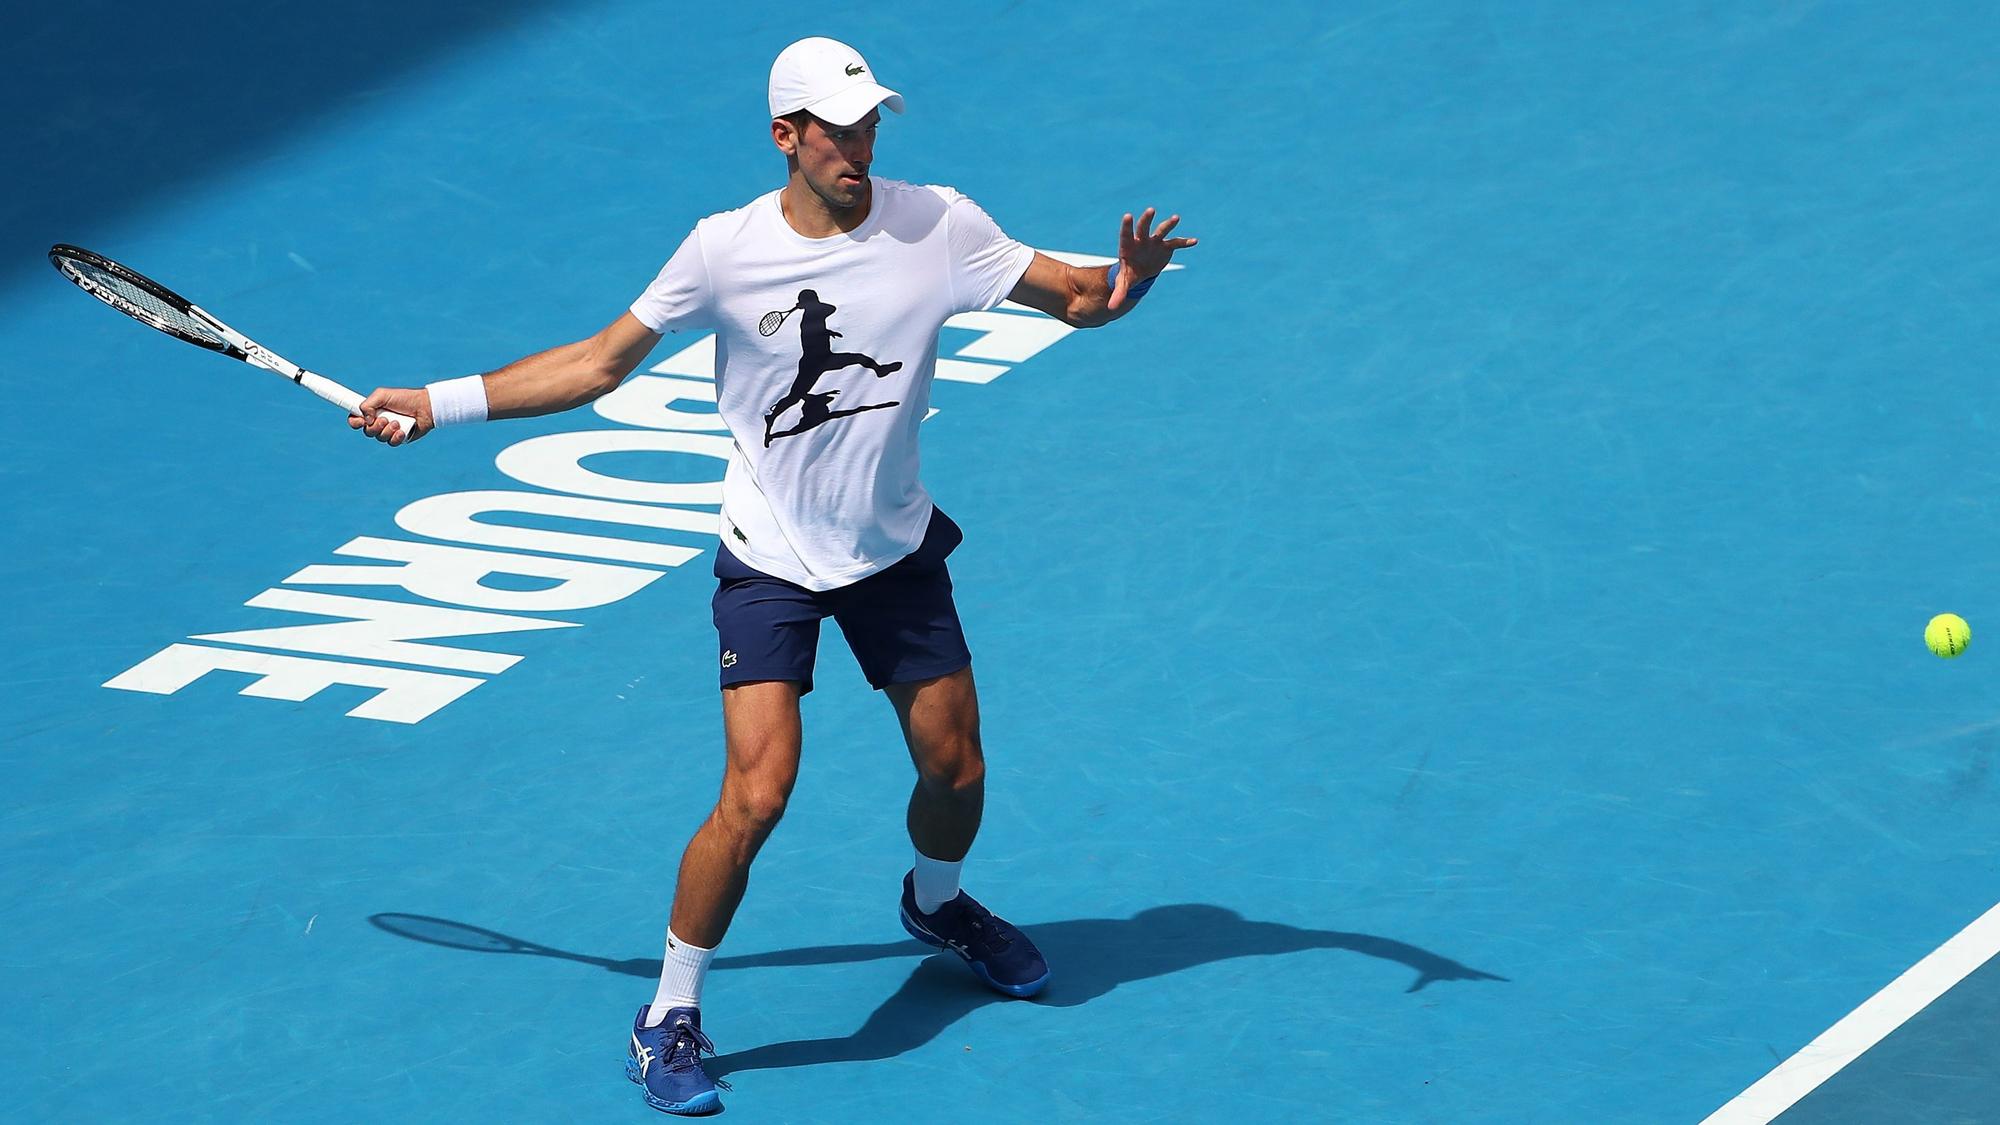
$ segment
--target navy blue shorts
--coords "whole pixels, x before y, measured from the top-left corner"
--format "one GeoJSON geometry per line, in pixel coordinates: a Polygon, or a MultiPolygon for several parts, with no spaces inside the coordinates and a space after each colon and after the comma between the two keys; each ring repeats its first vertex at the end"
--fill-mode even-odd
{"type": "Polygon", "coordinates": [[[962,531],[944,512],[935,509],[923,541],[916,551],[880,572],[837,590],[815,592],[749,567],[722,544],[713,569],[719,583],[711,605],[719,643],[722,686],[755,681],[796,681],[809,693],[822,620],[833,616],[868,681],[874,689],[941,676],[969,666],[970,658],[952,596],[952,584],[944,559],[963,539],[962,531]]]}

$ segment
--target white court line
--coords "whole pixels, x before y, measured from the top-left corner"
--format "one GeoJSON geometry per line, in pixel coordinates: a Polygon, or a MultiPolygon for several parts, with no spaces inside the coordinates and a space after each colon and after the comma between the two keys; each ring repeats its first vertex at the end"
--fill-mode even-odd
{"type": "Polygon", "coordinates": [[[2000,905],[1996,905],[1731,1101],[1704,1120],[1701,1125],[1761,1125],[1777,1117],[2000,952],[2000,905]]]}

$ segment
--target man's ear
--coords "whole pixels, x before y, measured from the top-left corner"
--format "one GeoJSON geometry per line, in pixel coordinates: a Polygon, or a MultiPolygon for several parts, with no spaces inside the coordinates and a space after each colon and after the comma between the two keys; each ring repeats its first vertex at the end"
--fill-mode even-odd
{"type": "Polygon", "coordinates": [[[776,147],[787,156],[795,156],[797,151],[797,136],[795,128],[792,123],[781,118],[774,118],[771,123],[772,138],[776,147]]]}

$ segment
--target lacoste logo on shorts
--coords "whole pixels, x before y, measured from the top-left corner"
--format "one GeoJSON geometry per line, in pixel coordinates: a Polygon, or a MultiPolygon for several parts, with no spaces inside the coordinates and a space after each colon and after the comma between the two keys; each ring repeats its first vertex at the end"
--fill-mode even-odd
{"type": "Polygon", "coordinates": [[[725,650],[722,655],[721,660],[721,665],[726,668],[735,666],[737,659],[737,654],[730,650],[725,650]]]}

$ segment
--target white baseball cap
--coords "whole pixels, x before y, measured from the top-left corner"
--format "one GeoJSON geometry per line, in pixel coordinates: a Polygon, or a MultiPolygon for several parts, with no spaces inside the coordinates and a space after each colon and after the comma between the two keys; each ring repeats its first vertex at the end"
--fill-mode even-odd
{"type": "Polygon", "coordinates": [[[831,125],[846,126],[854,124],[880,104],[899,114],[903,112],[903,97],[875,82],[871,70],[857,50],[830,38],[812,37],[793,42],[778,55],[771,70],[768,92],[770,113],[773,119],[804,109],[831,125]]]}

